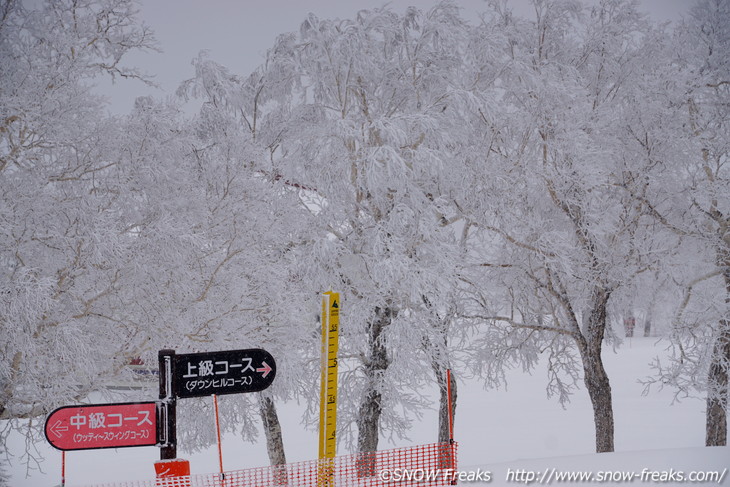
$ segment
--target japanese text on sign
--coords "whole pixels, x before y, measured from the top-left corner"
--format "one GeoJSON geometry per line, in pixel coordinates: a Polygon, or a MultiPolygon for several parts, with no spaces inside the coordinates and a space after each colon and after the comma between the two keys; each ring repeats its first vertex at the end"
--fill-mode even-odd
{"type": "Polygon", "coordinates": [[[137,411],[137,415],[128,417],[121,413],[113,413],[95,412],[87,414],[78,414],[71,416],[69,422],[71,426],[75,426],[78,431],[82,426],[86,426],[90,429],[111,428],[129,427],[142,426],[146,424],[152,426],[153,424],[150,418],[151,411],[140,410],[142,411],[137,411]]]}
{"type": "Polygon", "coordinates": [[[240,374],[245,374],[249,371],[256,371],[252,364],[253,359],[245,357],[241,359],[241,363],[231,363],[227,360],[220,360],[216,361],[210,360],[201,360],[197,365],[187,362],[187,372],[182,378],[188,378],[203,377],[219,375],[226,375],[235,369],[240,370],[240,374]]]}

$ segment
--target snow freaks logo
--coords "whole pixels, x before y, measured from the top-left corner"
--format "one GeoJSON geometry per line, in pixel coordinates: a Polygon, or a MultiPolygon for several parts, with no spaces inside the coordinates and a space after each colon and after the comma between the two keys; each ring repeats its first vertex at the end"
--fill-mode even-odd
{"type": "Polygon", "coordinates": [[[382,470],[379,474],[380,480],[386,483],[406,481],[425,482],[441,480],[445,483],[452,483],[453,481],[466,482],[483,482],[487,483],[492,481],[492,472],[479,469],[471,471],[459,471],[452,469],[413,469],[399,468],[382,470]]]}

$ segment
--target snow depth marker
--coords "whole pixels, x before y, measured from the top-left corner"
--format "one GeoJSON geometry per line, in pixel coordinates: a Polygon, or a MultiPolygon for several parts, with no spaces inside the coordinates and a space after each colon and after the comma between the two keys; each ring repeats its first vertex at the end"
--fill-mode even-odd
{"type": "MultiPolygon", "coordinates": [[[[337,398],[337,384],[338,366],[337,359],[339,335],[339,324],[340,294],[331,291],[322,294],[322,335],[321,368],[320,418],[319,441],[319,459],[333,459],[336,454],[336,420],[337,398]]],[[[325,486],[332,485],[332,476],[333,470],[331,465],[323,464],[320,471],[321,485],[325,486]]]]}

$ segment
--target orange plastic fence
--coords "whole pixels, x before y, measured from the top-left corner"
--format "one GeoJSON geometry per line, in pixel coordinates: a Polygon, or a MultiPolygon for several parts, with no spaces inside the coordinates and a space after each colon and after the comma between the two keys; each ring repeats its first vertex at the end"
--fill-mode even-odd
{"type": "Polygon", "coordinates": [[[452,474],[456,468],[457,443],[439,443],[337,457],[330,459],[308,461],[277,466],[262,467],[221,473],[144,481],[97,484],[89,487],[292,487],[370,487],[391,485],[395,487],[415,486],[424,487],[440,487],[452,484],[452,474]]]}

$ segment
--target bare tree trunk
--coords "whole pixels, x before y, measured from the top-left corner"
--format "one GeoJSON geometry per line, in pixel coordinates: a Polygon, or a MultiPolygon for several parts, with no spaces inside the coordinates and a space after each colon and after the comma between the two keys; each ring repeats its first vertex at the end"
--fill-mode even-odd
{"type": "MultiPolygon", "coordinates": [[[[726,446],[728,433],[727,428],[727,413],[730,391],[729,379],[730,371],[730,321],[724,319],[720,321],[720,332],[714,344],[711,363],[708,375],[708,383],[706,421],[706,446],[726,446]]],[[[726,289],[726,304],[730,302],[730,254],[729,249],[719,260],[725,269],[723,273],[726,289]]]]}
{"type": "Polygon", "coordinates": [[[441,450],[439,456],[439,468],[446,469],[455,467],[455,461],[451,444],[453,440],[451,433],[451,422],[454,416],[456,407],[456,382],[453,375],[448,373],[449,366],[448,353],[448,332],[451,313],[447,313],[442,319],[434,309],[426,296],[422,296],[424,303],[431,311],[434,319],[433,323],[434,337],[433,341],[430,337],[424,337],[424,345],[431,358],[431,364],[439,389],[439,412],[437,436],[437,442],[441,444],[441,450]],[[450,384],[446,383],[450,374],[450,384]],[[449,398],[449,387],[450,385],[451,398],[449,398]],[[449,402],[451,402],[451,409],[449,412],[449,402]]]}
{"type": "Polygon", "coordinates": [[[276,485],[284,485],[287,483],[286,460],[281,427],[274,401],[269,397],[259,393],[259,407],[266,439],[267,450],[271,465],[274,467],[274,476],[276,485]]]}
{"type": "MultiPolygon", "coordinates": [[[[448,443],[450,439],[450,430],[448,404],[447,370],[449,366],[448,353],[448,331],[452,313],[447,313],[442,319],[434,309],[426,296],[422,296],[424,304],[431,310],[433,318],[433,341],[430,336],[424,337],[424,346],[431,359],[431,364],[439,389],[440,399],[437,438],[439,443],[448,443]]],[[[456,383],[452,374],[451,379],[451,418],[455,415],[456,403],[456,383]]]]}
{"type": "Polygon", "coordinates": [[[0,487],[9,487],[9,480],[10,482],[9,474],[6,470],[6,461],[5,463],[6,453],[2,445],[0,445],[0,487]]]}
{"type": "Polygon", "coordinates": [[[376,474],[375,455],[378,446],[380,417],[382,412],[381,395],[379,391],[379,383],[390,362],[387,353],[384,331],[396,314],[391,308],[375,308],[375,317],[368,325],[368,356],[365,363],[365,373],[367,381],[367,388],[359,409],[357,422],[358,432],[358,477],[368,477],[376,474]]]}
{"type": "Polygon", "coordinates": [[[578,343],[584,370],[584,381],[593,406],[595,431],[596,453],[614,452],[614,424],[611,386],[602,361],[601,353],[606,324],[606,310],[610,291],[598,287],[594,292],[593,301],[584,337],[579,337],[578,343]]]}
{"type": "Polygon", "coordinates": [[[646,317],[646,319],[644,323],[644,331],[643,336],[646,337],[650,337],[651,335],[651,326],[652,318],[651,314],[646,317]]]}
{"type": "Polygon", "coordinates": [[[724,319],[721,325],[721,333],[715,342],[708,377],[707,407],[706,414],[706,446],[727,446],[727,415],[728,393],[728,364],[730,364],[730,324],[724,319]]]}
{"type": "MultiPolygon", "coordinates": [[[[730,350],[730,322],[724,318],[720,323],[720,332],[714,344],[711,363],[708,375],[708,382],[706,420],[706,446],[727,446],[727,413],[729,388],[730,350]]],[[[725,279],[727,297],[725,301],[730,301],[730,269],[730,258],[720,260],[725,264],[724,281],[725,279]]]]}
{"type": "Polygon", "coordinates": [[[609,452],[614,452],[614,422],[612,404],[612,395],[609,380],[604,368],[600,354],[589,353],[589,356],[583,358],[585,384],[588,391],[593,406],[595,430],[596,448],[596,453],[609,452]]]}

